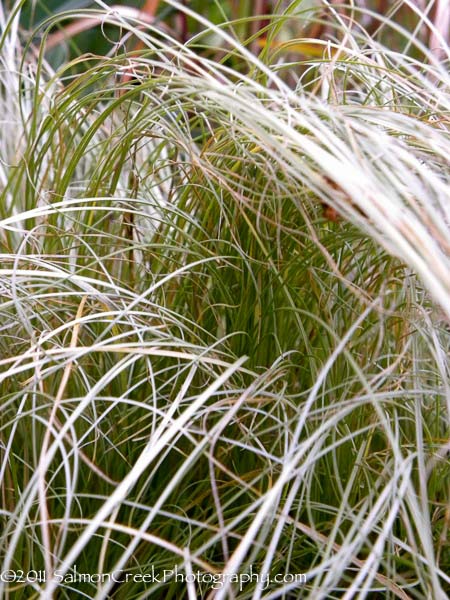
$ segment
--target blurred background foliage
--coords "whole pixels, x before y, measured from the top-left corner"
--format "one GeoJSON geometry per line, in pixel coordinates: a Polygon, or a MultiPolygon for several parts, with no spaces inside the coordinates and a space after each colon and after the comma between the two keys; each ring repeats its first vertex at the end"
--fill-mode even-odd
{"type": "MultiPolygon", "coordinates": [[[[224,25],[229,33],[256,54],[261,54],[264,63],[269,53],[280,61],[280,44],[283,45],[282,62],[324,58],[324,47],[308,44],[307,40],[338,43],[343,39],[347,26],[363,40],[366,36],[374,39],[396,51],[409,54],[416,58],[422,58],[416,45],[411,45],[406,32],[411,32],[432,52],[440,45],[436,38],[440,36],[449,41],[449,15],[448,0],[412,0],[408,2],[391,2],[387,0],[357,0],[348,4],[334,0],[325,3],[318,0],[210,0],[180,0],[179,5],[184,6],[213,23],[224,25]],[[392,27],[385,27],[385,18],[397,23],[404,32],[393,33],[392,27]],[[425,22],[428,18],[436,29],[435,34],[425,22]]],[[[159,0],[117,0],[104,2],[100,0],[27,0],[22,7],[21,22],[25,35],[44,24],[49,17],[73,10],[72,17],[59,21],[54,27],[65,33],[64,42],[56,44],[52,51],[51,62],[61,63],[67,59],[87,53],[99,55],[108,53],[117,38],[117,30],[92,22],[82,33],[74,34],[70,26],[82,18],[76,15],[76,11],[123,7],[141,11],[140,16],[145,15],[179,42],[186,43],[204,29],[200,22],[186,15],[176,7],[159,0]]],[[[209,58],[223,59],[223,40],[217,39],[217,56],[210,56],[213,35],[210,31],[198,44],[197,51],[201,52],[203,47],[208,47],[209,58]]],[[[136,40],[128,40],[126,49],[135,49],[136,40]]],[[[6,0],[5,5],[10,8],[14,0],[6,0]]]]}

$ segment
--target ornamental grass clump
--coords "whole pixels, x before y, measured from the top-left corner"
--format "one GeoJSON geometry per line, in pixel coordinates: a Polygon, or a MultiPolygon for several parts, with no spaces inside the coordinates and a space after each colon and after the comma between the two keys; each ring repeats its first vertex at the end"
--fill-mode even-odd
{"type": "Polygon", "coordinates": [[[441,28],[410,2],[383,16],[366,7],[278,3],[256,31],[250,14],[228,22],[167,0],[167,22],[125,6],[78,8],[45,18],[33,32],[24,32],[22,0],[0,10],[0,194],[1,295],[0,540],[1,598],[360,598],[445,599],[450,590],[449,503],[450,316],[449,47],[441,28]],[[91,24],[111,47],[103,54],[70,55],[74,33],[91,24]],[[169,18],[180,14],[193,30],[187,40],[179,40],[169,18]],[[305,35],[320,28],[321,39],[305,35]]]}

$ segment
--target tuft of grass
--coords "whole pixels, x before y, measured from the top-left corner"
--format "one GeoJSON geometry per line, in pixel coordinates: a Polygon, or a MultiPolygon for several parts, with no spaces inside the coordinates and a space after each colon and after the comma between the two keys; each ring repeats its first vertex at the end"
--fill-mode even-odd
{"type": "Polygon", "coordinates": [[[0,364],[1,598],[18,598],[360,598],[445,599],[450,589],[449,503],[450,315],[449,110],[448,46],[440,28],[412,3],[400,2],[399,12],[383,15],[352,5],[277,3],[267,20],[233,8],[229,16],[215,8],[210,18],[171,0],[160,7],[184,14],[192,36],[180,42],[170,25],[139,21],[133,12],[99,6],[52,15],[31,35],[24,35],[19,21],[26,2],[17,0],[8,12],[0,6],[0,100],[2,120],[0,139],[0,364]],[[56,28],[64,33],[71,19],[100,20],[116,31],[106,55],[84,55],[60,62],[50,55],[56,28]],[[322,40],[301,35],[320,26],[322,40]],[[440,42],[439,53],[426,42],[431,38],[440,42]],[[139,38],[142,50],[129,42],[139,38]]]}

